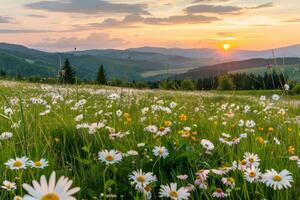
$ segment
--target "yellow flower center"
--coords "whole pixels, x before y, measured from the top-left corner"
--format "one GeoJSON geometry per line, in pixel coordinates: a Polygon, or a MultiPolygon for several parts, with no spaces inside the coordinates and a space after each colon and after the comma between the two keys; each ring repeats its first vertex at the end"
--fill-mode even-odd
{"type": "Polygon", "coordinates": [[[249,162],[252,163],[254,163],[254,159],[253,158],[249,158],[249,162]]]}
{"type": "Polygon", "coordinates": [[[282,180],[282,179],[280,175],[275,175],[273,178],[274,181],[278,182],[282,180]]]}
{"type": "Polygon", "coordinates": [[[242,165],[246,165],[247,164],[246,160],[241,160],[243,161],[240,161],[241,166],[242,165]]]}
{"type": "Polygon", "coordinates": [[[108,155],[108,157],[107,155],[105,159],[108,161],[113,161],[114,159],[112,155],[108,155]]]}
{"type": "Polygon", "coordinates": [[[173,197],[177,198],[178,196],[178,192],[174,191],[171,191],[169,195],[172,197],[173,197]]]}
{"type": "Polygon", "coordinates": [[[148,186],[144,187],[144,190],[148,192],[150,192],[152,190],[151,186],[147,185],[148,186]]]}
{"type": "Polygon", "coordinates": [[[55,193],[49,193],[45,195],[40,199],[43,200],[60,200],[59,196],[55,193]]]}
{"type": "Polygon", "coordinates": [[[224,191],[220,188],[217,188],[216,191],[218,193],[222,193],[224,191]]]}
{"type": "Polygon", "coordinates": [[[14,167],[20,167],[24,164],[20,161],[15,161],[13,164],[14,167]]]}
{"type": "Polygon", "coordinates": [[[253,171],[252,170],[249,174],[250,177],[255,177],[256,175],[257,174],[253,171]]]}
{"type": "Polygon", "coordinates": [[[158,152],[161,156],[164,152],[161,148],[158,152]]]}
{"type": "Polygon", "coordinates": [[[160,127],[159,131],[164,131],[165,129],[165,127],[160,127]]]}
{"type": "Polygon", "coordinates": [[[138,176],[137,179],[138,182],[144,182],[145,181],[145,177],[143,176],[138,176]]]}
{"type": "Polygon", "coordinates": [[[37,161],[33,164],[37,167],[41,167],[42,165],[43,164],[39,161],[37,161]]]}

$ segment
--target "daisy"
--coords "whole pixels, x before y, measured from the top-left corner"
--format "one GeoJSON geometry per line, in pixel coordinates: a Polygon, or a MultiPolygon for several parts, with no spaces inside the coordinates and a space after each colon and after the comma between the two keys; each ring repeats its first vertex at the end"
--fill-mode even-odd
{"type": "Polygon", "coordinates": [[[176,177],[181,180],[186,180],[188,177],[189,176],[185,174],[183,175],[177,175],[176,177]]]}
{"type": "Polygon", "coordinates": [[[247,167],[247,162],[244,158],[244,160],[242,160],[239,162],[238,169],[243,170],[245,170],[247,167]]]}
{"type": "Polygon", "coordinates": [[[259,166],[260,162],[260,160],[257,154],[253,154],[253,153],[246,152],[244,155],[244,158],[249,166],[253,166],[255,167],[259,166]]]}
{"type": "Polygon", "coordinates": [[[228,173],[231,169],[230,167],[224,166],[222,167],[217,168],[219,169],[212,169],[211,171],[216,174],[219,175],[223,175],[228,173]]]}
{"type": "Polygon", "coordinates": [[[235,181],[232,177],[228,177],[228,178],[225,177],[221,179],[221,180],[223,184],[231,187],[231,188],[235,187],[235,181]]]}
{"type": "Polygon", "coordinates": [[[259,181],[259,180],[261,177],[261,173],[259,169],[255,167],[252,166],[251,168],[246,168],[245,173],[244,171],[244,175],[247,181],[251,183],[259,181]]]}
{"type": "Polygon", "coordinates": [[[32,181],[33,187],[27,184],[23,184],[23,188],[27,191],[28,194],[24,196],[23,200],[72,200],[76,199],[72,196],[80,190],[80,188],[78,187],[70,189],[72,182],[73,181],[63,176],[58,179],[57,184],[56,181],[56,173],[52,171],[48,184],[46,178],[43,174],[40,179],[40,184],[37,180],[32,181]]]}
{"type": "Polygon", "coordinates": [[[148,173],[143,172],[141,169],[133,172],[129,176],[129,180],[131,180],[134,185],[135,183],[136,187],[137,188],[144,188],[157,180],[156,176],[151,172],[146,172],[148,173]]]}
{"type": "Polygon", "coordinates": [[[0,140],[5,140],[10,138],[13,137],[13,133],[11,132],[3,132],[0,136],[0,140]]]}
{"type": "Polygon", "coordinates": [[[18,158],[18,157],[15,159],[11,159],[6,162],[5,165],[12,170],[26,169],[28,164],[28,158],[24,156],[25,157],[18,158]]]}
{"type": "Polygon", "coordinates": [[[272,94],[272,98],[274,101],[278,101],[280,98],[280,96],[276,94],[274,94],[273,96],[272,94]]]}
{"type": "Polygon", "coordinates": [[[291,156],[290,155],[289,160],[296,161],[300,158],[297,156],[291,156]]]}
{"type": "Polygon", "coordinates": [[[155,146],[153,150],[152,151],[155,156],[160,157],[166,158],[169,154],[168,150],[163,146],[155,146]]]}
{"type": "Polygon", "coordinates": [[[195,182],[194,181],[195,185],[196,185],[201,189],[207,190],[207,186],[206,179],[205,178],[201,176],[197,176],[195,182]]]}
{"type": "Polygon", "coordinates": [[[16,196],[12,199],[15,200],[22,200],[24,199],[20,196],[16,196]]]}
{"type": "Polygon", "coordinates": [[[40,160],[33,162],[34,161],[29,161],[29,165],[33,168],[36,168],[43,169],[48,166],[48,161],[47,161],[44,159],[40,159],[40,160]]]}
{"type": "Polygon", "coordinates": [[[1,187],[2,188],[9,191],[16,190],[17,186],[16,187],[16,183],[5,180],[4,182],[3,180],[3,183],[1,187]]]}
{"type": "Polygon", "coordinates": [[[224,198],[226,195],[221,188],[218,188],[214,191],[216,192],[213,192],[212,196],[216,198],[224,198]]]}
{"type": "Polygon", "coordinates": [[[200,176],[204,178],[205,180],[210,172],[210,170],[204,169],[200,169],[202,170],[198,170],[196,174],[198,176],[200,176]]]}
{"type": "Polygon", "coordinates": [[[293,180],[291,174],[288,170],[283,170],[279,173],[273,169],[269,170],[266,170],[268,171],[264,174],[263,175],[263,181],[267,186],[271,187],[275,190],[282,190],[280,189],[291,187],[291,184],[289,183],[293,182],[293,180]]]}
{"type": "Polygon", "coordinates": [[[298,167],[300,168],[300,158],[297,162],[298,167]]]}
{"type": "Polygon", "coordinates": [[[157,126],[153,125],[148,125],[150,126],[145,127],[145,130],[151,133],[156,133],[158,130],[157,126]]]}
{"type": "Polygon", "coordinates": [[[160,127],[158,131],[156,132],[156,136],[163,136],[169,133],[171,130],[169,127],[160,127]]]}
{"type": "Polygon", "coordinates": [[[105,150],[103,150],[98,153],[99,159],[102,163],[103,162],[108,165],[117,163],[121,161],[122,159],[122,154],[119,152],[115,150],[109,150],[111,151],[105,150]]]}
{"type": "Polygon", "coordinates": [[[177,184],[175,183],[170,183],[170,185],[162,185],[159,193],[159,197],[163,198],[164,197],[170,198],[174,200],[184,200],[189,198],[190,194],[186,188],[182,187],[177,190],[177,184]]]}
{"type": "Polygon", "coordinates": [[[214,148],[214,144],[208,140],[206,139],[202,139],[201,142],[202,147],[206,149],[208,151],[212,151],[214,148]]]}

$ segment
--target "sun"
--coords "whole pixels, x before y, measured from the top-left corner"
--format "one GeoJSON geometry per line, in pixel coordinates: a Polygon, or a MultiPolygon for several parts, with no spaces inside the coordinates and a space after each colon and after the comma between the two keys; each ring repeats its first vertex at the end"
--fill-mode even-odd
{"type": "Polygon", "coordinates": [[[223,49],[227,51],[228,50],[231,48],[231,44],[226,43],[224,44],[223,45],[223,49]]]}

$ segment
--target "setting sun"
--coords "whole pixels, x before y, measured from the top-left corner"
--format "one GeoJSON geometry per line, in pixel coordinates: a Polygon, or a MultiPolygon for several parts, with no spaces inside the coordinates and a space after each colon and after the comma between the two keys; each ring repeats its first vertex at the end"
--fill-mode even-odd
{"type": "Polygon", "coordinates": [[[231,44],[226,44],[228,43],[224,44],[223,45],[223,49],[225,50],[229,50],[231,48],[231,44]]]}

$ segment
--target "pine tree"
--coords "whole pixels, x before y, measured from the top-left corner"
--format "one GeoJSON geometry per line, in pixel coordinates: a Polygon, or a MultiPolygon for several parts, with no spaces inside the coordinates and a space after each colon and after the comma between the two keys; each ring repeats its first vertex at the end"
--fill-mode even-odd
{"type": "Polygon", "coordinates": [[[98,72],[97,77],[97,81],[98,83],[103,85],[107,84],[106,75],[103,65],[101,65],[98,72]]]}
{"type": "Polygon", "coordinates": [[[71,66],[69,61],[67,58],[64,63],[63,69],[61,73],[60,74],[60,79],[62,83],[67,83],[71,84],[75,83],[76,79],[75,78],[75,72],[71,66]]]}

